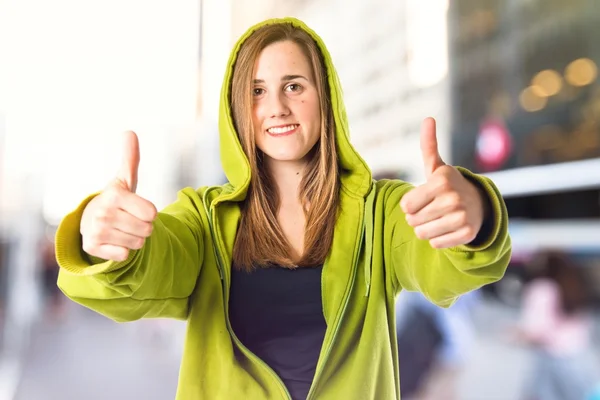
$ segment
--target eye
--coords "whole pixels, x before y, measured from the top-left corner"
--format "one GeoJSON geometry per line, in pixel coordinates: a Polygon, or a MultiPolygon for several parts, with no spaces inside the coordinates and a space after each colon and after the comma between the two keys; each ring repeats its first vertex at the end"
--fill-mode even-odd
{"type": "Polygon", "coordinates": [[[254,88],[252,92],[253,94],[253,96],[259,96],[263,94],[264,93],[264,89],[260,88],[254,88]]]}
{"type": "Polygon", "coordinates": [[[302,87],[302,86],[296,83],[294,83],[287,85],[285,88],[286,91],[291,92],[297,92],[301,91],[302,87]]]}

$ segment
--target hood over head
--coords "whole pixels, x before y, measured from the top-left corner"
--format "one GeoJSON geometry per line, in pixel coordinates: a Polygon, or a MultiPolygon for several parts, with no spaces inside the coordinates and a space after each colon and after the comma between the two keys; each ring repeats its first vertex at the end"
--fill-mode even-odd
{"type": "Polygon", "coordinates": [[[222,200],[242,201],[245,197],[251,180],[251,169],[235,128],[231,109],[230,92],[234,66],[240,49],[245,40],[251,36],[253,32],[264,26],[274,24],[290,24],[307,32],[316,42],[323,56],[325,63],[335,124],[336,145],[341,169],[340,173],[342,186],[349,192],[360,197],[364,197],[370,192],[372,179],[370,169],[351,144],[349,138],[349,132],[341,85],[330,55],[325,45],[320,37],[304,23],[296,18],[288,17],[267,20],[251,27],[242,35],[233,48],[228,62],[220,97],[220,104],[219,127],[221,160],[223,169],[231,186],[223,195],[222,200]]]}

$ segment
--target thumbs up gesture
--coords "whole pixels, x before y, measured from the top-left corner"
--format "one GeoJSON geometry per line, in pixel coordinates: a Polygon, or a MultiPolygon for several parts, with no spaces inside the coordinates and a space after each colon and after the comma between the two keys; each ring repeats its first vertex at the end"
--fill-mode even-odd
{"type": "Polygon", "coordinates": [[[135,194],[137,184],[140,156],[138,136],[133,132],[129,131],[124,134],[124,150],[122,166],[117,176],[101,193],[88,203],[83,213],[80,226],[83,250],[90,255],[107,260],[120,261],[126,260],[131,249],[140,249],[152,232],[152,223],[157,214],[156,207],[150,202],[135,194]]]}
{"type": "Polygon", "coordinates": [[[406,216],[408,224],[413,227],[416,235],[419,239],[428,240],[433,248],[446,248],[469,243],[475,239],[483,223],[485,217],[487,200],[484,193],[468,180],[455,168],[445,164],[439,154],[437,142],[435,120],[431,117],[423,121],[421,132],[421,148],[423,161],[426,174],[426,183],[412,190],[403,196],[400,205],[406,216]]]}

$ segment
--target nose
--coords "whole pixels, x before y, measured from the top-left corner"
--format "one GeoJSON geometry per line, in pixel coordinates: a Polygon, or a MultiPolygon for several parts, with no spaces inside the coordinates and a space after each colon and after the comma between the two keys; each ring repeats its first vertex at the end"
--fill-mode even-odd
{"type": "Polygon", "coordinates": [[[290,114],[290,110],[288,105],[287,100],[284,95],[280,94],[278,95],[270,96],[269,109],[269,113],[272,118],[284,117],[290,114]]]}

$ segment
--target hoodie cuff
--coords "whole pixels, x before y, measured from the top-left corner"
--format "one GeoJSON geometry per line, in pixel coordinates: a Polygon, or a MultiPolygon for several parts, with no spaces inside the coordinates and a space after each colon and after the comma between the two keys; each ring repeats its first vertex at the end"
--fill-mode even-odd
{"type": "Polygon", "coordinates": [[[458,246],[454,249],[461,251],[479,251],[487,249],[497,240],[501,230],[501,227],[507,218],[507,213],[500,193],[496,186],[490,179],[472,172],[462,167],[456,167],[463,176],[479,188],[487,197],[488,206],[490,206],[489,213],[485,219],[476,238],[469,244],[458,246]]]}
{"type": "Polygon", "coordinates": [[[135,251],[130,251],[129,256],[126,261],[118,262],[105,260],[86,254],[82,247],[82,238],[80,232],[80,226],[83,212],[92,199],[96,197],[99,193],[94,193],[81,202],[79,206],[73,211],[64,217],[57,230],[55,238],[55,245],[56,259],[62,271],[75,275],[84,276],[90,276],[110,272],[123,267],[128,264],[135,254],[135,251]]]}

